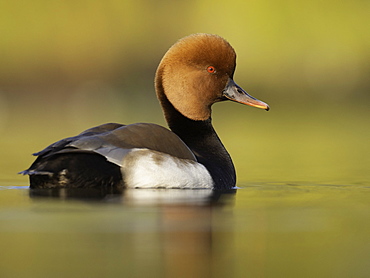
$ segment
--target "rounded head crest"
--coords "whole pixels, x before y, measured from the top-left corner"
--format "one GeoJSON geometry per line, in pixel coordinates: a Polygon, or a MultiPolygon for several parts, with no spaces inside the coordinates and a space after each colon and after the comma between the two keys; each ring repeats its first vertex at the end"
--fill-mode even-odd
{"type": "Polygon", "coordinates": [[[194,120],[205,120],[211,117],[211,105],[216,102],[222,100],[222,92],[228,81],[233,76],[236,65],[236,53],[230,44],[224,39],[217,35],[198,33],[183,38],[176,42],[165,54],[157,70],[156,79],[156,85],[157,95],[162,104],[167,100],[183,115],[194,120]]]}
{"type": "Polygon", "coordinates": [[[212,66],[219,71],[223,70],[225,72],[232,75],[235,69],[236,59],[236,53],[230,44],[223,38],[217,35],[200,33],[190,35],[179,40],[168,50],[163,59],[162,62],[169,62],[168,59],[172,62],[183,63],[191,65],[203,65],[212,66]]]}

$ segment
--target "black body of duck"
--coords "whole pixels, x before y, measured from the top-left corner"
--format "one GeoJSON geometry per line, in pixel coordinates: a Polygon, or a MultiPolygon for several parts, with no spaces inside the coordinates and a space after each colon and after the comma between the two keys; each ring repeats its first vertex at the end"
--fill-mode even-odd
{"type": "Polygon", "coordinates": [[[180,40],[169,49],[161,61],[157,70],[155,79],[156,93],[171,131],[156,124],[142,123],[127,125],[112,123],[104,124],[87,130],[76,136],[63,139],[34,154],[37,158],[30,168],[20,173],[30,175],[30,188],[81,188],[122,186],[130,188],[195,188],[230,189],[235,186],[236,178],[235,170],[231,158],[216,133],[211,122],[211,105],[217,102],[230,100],[267,110],[269,105],[250,96],[232,80],[236,64],[236,53],[227,41],[217,35],[203,34],[194,34],[180,40]]]}

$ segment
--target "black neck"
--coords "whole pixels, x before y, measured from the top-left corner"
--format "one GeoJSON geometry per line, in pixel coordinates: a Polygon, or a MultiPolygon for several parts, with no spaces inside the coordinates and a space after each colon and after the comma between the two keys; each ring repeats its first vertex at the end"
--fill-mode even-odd
{"type": "Polygon", "coordinates": [[[184,116],[178,112],[163,94],[160,98],[160,101],[164,110],[166,119],[171,130],[179,136],[192,151],[195,155],[199,163],[203,164],[210,173],[214,181],[216,189],[229,189],[235,186],[236,180],[235,170],[231,158],[216,133],[211,122],[211,118],[204,121],[194,121],[184,116]]]}

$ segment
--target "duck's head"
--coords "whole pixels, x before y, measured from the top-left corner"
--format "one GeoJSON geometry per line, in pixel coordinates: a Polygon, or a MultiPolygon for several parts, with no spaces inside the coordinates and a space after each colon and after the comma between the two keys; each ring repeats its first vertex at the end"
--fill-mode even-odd
{"type": "Polygon", "coordinates": [[[211,114],[211,107],[213,103],[225,100],[230,100],[262,109],[268,110],[269,106],[265,103],[251,96],[233,81],[233,77],[236,65],[236,53],[230,44],[225,40],[217,35],[203,34],[194,34],[180,40],[171,47],[164,56],[157,70],[156,77],[156,93],[163,106],[167,100],[173,105],[176,110],[186,117],[193,120],[206,120],[210,118],[211,114]]]}

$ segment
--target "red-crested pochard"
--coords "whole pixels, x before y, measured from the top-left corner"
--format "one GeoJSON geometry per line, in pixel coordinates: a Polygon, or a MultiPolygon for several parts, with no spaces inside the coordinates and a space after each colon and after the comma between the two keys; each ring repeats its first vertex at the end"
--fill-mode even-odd
{"type": "Polygon", "coordinates": [[[216,133],[211,122],[211,105],[217,102],[229,100],[268,110],[269,105],[249,95],[232,80],[236,64],[236,53],[229,43],[218,35],[202,34],[194,34],[180,40],[171,47],[164,56],[157,70],[155,80],[156,93],[163,110],[165,118],[171,131],[156,124],[140,123],[125,125],[113,123],[104,124],[87,130],[76,136],[63,139],[34,154],[37,158],[30,168],[20,173],[30,175],[30,188],[82,188],[124,186],[130,188],[195,188],[230,189],[236,185],[236,175],[232,160],[216,133]]]}

